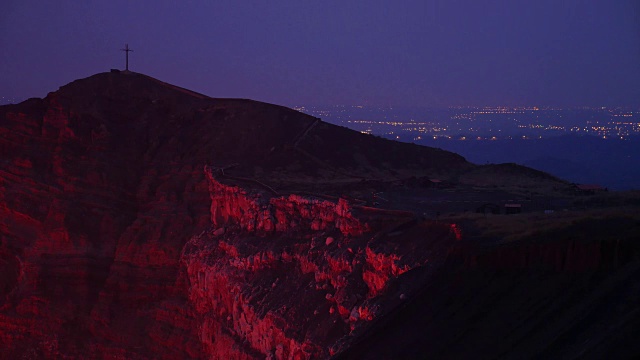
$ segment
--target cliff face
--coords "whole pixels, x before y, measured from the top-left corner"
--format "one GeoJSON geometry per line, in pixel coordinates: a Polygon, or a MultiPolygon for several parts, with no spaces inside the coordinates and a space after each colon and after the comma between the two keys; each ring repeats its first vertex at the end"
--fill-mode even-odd
{"type": "MultiPolygon", "coordinates": [[[[5,282],[0,299],[0,339],[3,356],[9,357],[27,354],[55,358],[60,354],[119,354],[125,357],[140,346],[181,354],[186,346],[176,348],[161,339],[168,336],[159,324],[164,321],[173,326],[174,318],[164,319],[160,313],[171,305],[162,300],[182,296],[174,285],[182,245],[196,228],[203,228],[208,221],[207,186],[200,168],[187,163],[172,167],[155,167],[166,154],[148,149],[117,116],[107,117],[91,108],[107,105],[95,101],[87,103],[80,101],[65,89],[42,100],[31,100],[21,106],[4,107],[0,130],[0,152],[2,156],[0,175],[0,247],[4,266],[10,276],[5,282]],[[135,162],[146,157],[149,163],[135,162]]],[[[124,105],[116,100],[110,105],[115,108],[124,105]]],[[[145,113],[150,111],[141,106],[138,111],[145,113]]]]}
{"type": "Polygon", "coordinates": [[[417,247],[401,237],[389,237],[386,230],[408,220],[396,214],[384,214],[353,206],[344,200],[329,201],[287,193],[276,195],[243,182],[218,181],[204,165],[239,164],[233,171],[243,176],[297,181],[293,174],[340,178],[354,171],[382,175],[395,172],[469,166],[462,158],[450,153],[392,143],[321,123],[316,119],[281,107],[243,100],[212,99],[138,74],[101,74],[66,85],[43,99],[31,99],[21,104],[0,107],[0,299],[0,353],[2,358],[192,358],[215,357],[259,358],[270,354],[278,359],[326,355],[340,350],[384,309],[386,288],[410,269],[421,266],[456,235],[448,225],[419,224],[404,232],[422,240],[422,230],[431,229],[430,240],[417,247]],[[355,157],[323,158],[322,149],[332,154],[337,147],[324,142],[315,131],[329,132],[358,144],[359,148],[340,147],[355,157]],[[380,167],[375,161],[394,148],[409,155],[395,168],[380,167]]]}
{"type": "Polygon", "coordinates": [[[456,232],[447,224],[422,224],[402,238],[394,240],[388,237],[388,228],[407,222],[407,218],[396,218],[370,210],[368,214],[354,215],[355,210],[343,198],[336,202],[310,199],[295,195],[270,197],[267,193],[249,192],[238,187],[222,184],[209,173],[209,186],[212,200],[211,211],[213,228],[190,240],[182,256],[189,279],[189,298],[199,318],[199,336],[207,352],[217,358],[245,358],[264,357],[278,359],[298,359],[325,358],[344,350],[352,341],[398,301],[400,295],[389,290],[391,284],[402,284],[402,275],[412,269],[426,265],[432,256],[438,258],[437,250],[445,249],[456,241],[456,232]]]}

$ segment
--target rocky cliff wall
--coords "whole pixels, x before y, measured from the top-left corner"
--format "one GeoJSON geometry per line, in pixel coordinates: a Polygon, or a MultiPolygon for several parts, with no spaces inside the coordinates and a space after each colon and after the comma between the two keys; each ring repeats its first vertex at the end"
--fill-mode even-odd
{"type": "Polygon", "coordinates": [[[175,306],[186,298],[186,291],[176,284],[181,248],[197,228],[203,229],[209,222],[208,188],[200,165],[196,171],[188,162],[177,166],[156,166],[164,161],[162,151],[148,151],[144,143],[132,141],[132,130],[112,119],[93,115],[70,105],[75,100],[53,92],[45,99],[24,104],[28,112],[5,110],[0,120],[0,264],[3,275],[0,288],[0,358],[155,358],[153,354],[160,353],[177,358],[202,355],[199,342],[192,343],[194,328],[188,307],[175,306]],[[133,160],[148,156],[146,166],[137,166],[133,160]]]}
{"type": "MultiPolygon", "coordinates": [[[[189,278],[189,298],[200,321],[200,338],[206,351],[215,358],[245,358],[302,359],[325,358],[344,350],[353,340],[406,295],[389,290],[401,275],[412,269],[425,266],[442,245],[456,240],[456,233],[449,224],[423,224],[420,238],[410,231],[406,231],[406,237],[389,238],[373,215],[367,216],[371,223],[359,219],[344,199],[334,202],[304,198],[299,196],[269,196],[263,192],[251,191],[222,183],[208,171],[212,222],[212,229],[193,238],[185,247],[182,259],[189,278]],[[420,251],[416,252],[415,244],[421,242],[420,251]]],[[[396,225],[406,222],[405,218],[390,222],[396,225]]]]}

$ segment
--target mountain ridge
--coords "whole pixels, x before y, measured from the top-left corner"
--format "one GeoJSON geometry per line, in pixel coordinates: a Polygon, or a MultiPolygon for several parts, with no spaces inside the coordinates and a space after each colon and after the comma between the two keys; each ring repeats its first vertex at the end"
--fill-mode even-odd
{"type": "MultiPolygon", "coordinates": [[[[422,175],[470,166],[461,157],[448,152],[388,141],[328,124],[288,108],[247,100],[203,98],[135,73],[102,73],[66,84],[42,99],[31,99],[20,104],[0,107],[0,244],[3,267],[11,275],[3,285],[0,309],[0,340],[3,356],[17,358],[33,353],[38,357],[99,357],[108,354],[124,358],[154,358],[156,353],[171,358],[199,358],[209,351],[231,351],[238,356],[272,351],[256,343],[246,347],[238,337],[246,335],[247,327],[238,322],[225,325],[232,336],[212,348],[200,340],[203,320],[196,315],[205,304],[242,285],[233,281],[234,267],[215,268],[229,275],[226,292],[211,294],[198,292],[193,286],[200,282],[198,273],[189,273],[184,263],[207,270],[206,262],[186,262],[184,246],[208,231],[222,231],[228,239],[221,243],[217,236],[201,242],[204,253],[212,243],[222,253],[255,236],[248,229],[259,229],[257,235],[280,243],[293,234],[298,242],[291,270],[299,281],[311,282],[307,271],[311,263],[326,273],[333,286],[346,286],[338,269],[351,267],[346,242],[358,237],[357,258],[371,265],[352,274],[357,287],[342,291],[333,308],[338,327],[324,321],[326,329],[348,337],[348,316],[357,293],[361,295],[363,280],[378,289],[395,276],[393,249],[376,249],[368,235],[334,232],[345,225],[331,213],[332,207],[345,219],[352,206],[337,200],[344,193],[343,184],[360,187],[362,180],[399,179],[411,173],[422,175]],[[219,207],[226,213],[242,212],[244,221],[263,225],[243,229],[213,221],[212,214],[219,207]],[[341,247],[308,258],[309,238],[330,238],[341,247]],[[251,198],[268,198],[259,182],[274,187],[285,196],[271,200],[273,205],[251,198]],[[322,188],[320,196],[334,200],[321,202],[316,196],[297,197],[290,193],[290,189],[310,193],[322,188]],[[229,186],[229,199],[238,199],[243,192],[253,194],[239,204],[218,194],[229,186]],[[259,212],[259,208],[278,204],[278,213],[259,212]],[[205,167],[225,168],[214,173],[218,180],[208,176],[205,167]],[[276,229],[301,228],[293,223],[308,224],[296,233],[276,229]],[[213,186],[218,181],[227,185],[213,186]]],[[[259,309],[287,338],[291,327],[274,308],[259,309]]],[[[395,214],[366,212],[367,224],[407,221],[395,214]]],[[[328,354],[326,339],[311,337],[313,353],[328,354]]],[[[281,250],[277,263],[290,263],[293,250],[281,250]]],[[[447,225],[442,227],[439,238],[450,237],[447,225]]],[[[227,264],[236,255],[223,255],[221,264],[227,264]]],[[[384,225],[372,225],[375,233],[384,225]]],[[[318,306],[325,307],[324,294],[318,306]]]]}

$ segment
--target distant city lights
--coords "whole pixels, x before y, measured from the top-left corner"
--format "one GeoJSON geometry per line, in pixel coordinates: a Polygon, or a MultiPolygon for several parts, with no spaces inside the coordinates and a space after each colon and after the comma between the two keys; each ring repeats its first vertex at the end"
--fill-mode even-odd
{"type": "Polygon", "coordinates": [[[351,106],[341,105],[324,107],[304,106],[294,107],[294,109],[320,118],[325,121],[355,129],[362,133],[389,137],[398,140],[417,142],[428,139],[436,140],[440,138],[464,141],[469,139],[478,140],[522,139],[527,140],[538,139],[572,133],[597,136],[603,138],[627,139],[629,136],[640,135],[640,110],[621,108],[593,107],[583,107],[566,109],[537,107],[453,107],[441,109],[409,109],[357,105],[351,106]]]}

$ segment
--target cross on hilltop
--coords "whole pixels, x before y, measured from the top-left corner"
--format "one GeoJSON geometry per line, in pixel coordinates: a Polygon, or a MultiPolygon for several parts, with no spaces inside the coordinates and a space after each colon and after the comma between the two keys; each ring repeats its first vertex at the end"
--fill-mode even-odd
{"type": "Polygon", "coordinates": [[[126,66],[125,71],[128,71],[128,60],[129,52],[132,52],[133,50],[129,48],[128,44],[125,44],[125,48],[123,49],[121,49],[121,51],[125,51],[126,57],[126,66]]]}

